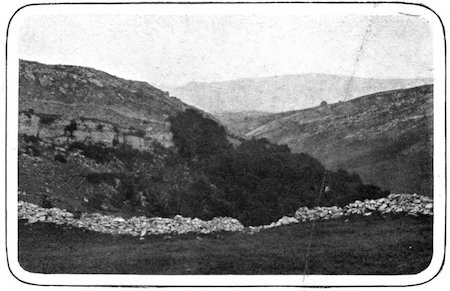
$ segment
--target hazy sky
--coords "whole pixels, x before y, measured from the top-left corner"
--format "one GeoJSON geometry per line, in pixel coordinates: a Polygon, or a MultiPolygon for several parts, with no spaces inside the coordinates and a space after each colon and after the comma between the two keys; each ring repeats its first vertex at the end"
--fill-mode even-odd
{"type": "Polygon", "coordinates": [[[67,64],[93,67],[123,78],[146,81],[154,85],[167,84],[181,84],[191,81],[219,81],[247,77],[259,77],[285,74],[324,73],[380,78],[405,78],[432,77],[432,39],[431,30],[425,18],[400,15],[392,16],[365,16],[349,15],[345,16],[255,15],[93,15],[79,16],[62,15],[30,16],[21,26],[19,58],[51,64],[67,64]]]}

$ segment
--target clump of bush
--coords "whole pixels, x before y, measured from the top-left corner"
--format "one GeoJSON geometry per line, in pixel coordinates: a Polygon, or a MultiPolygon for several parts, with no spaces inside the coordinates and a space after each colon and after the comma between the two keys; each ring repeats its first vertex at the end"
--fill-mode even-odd
{"type": "Polygon", "coordinates": [[[86,206],[90,208],[95,211],[98,210],[104,210],[104,208],[103,207],[108,204],[108,199],[106,195],[102,193],[97,193],[94,195],[90,196],[88,202],[86,202],[86,206]]]}
{"type": "Polygon", "coordinates": [[[32,118],[30,117],[35,114],[34,110],[30,108],[25,110],[24,110],[19,113],[24,113],[28,118],[32,118]]]}
{"type": "Polygon", "coordinates": [[[56,154],[54,157],[54,160],[57,161],[61,162],[62,163],[67,163],[67,160],[64,155],[60,154],[56,154]]]}
{"type": "Polygon", "coordinates": [[[76,121],[72,119],[70,122],[71,123],[64,128],[64,132],[65,134],[71,136],[69,137],[73,137],[73,132],[78,129],[77,128],[78,126],[76,121]]]}
{"type": "Polygon", "coordinates": [[[25,143],[25,152],[30,155],[33,156],[40,156],[42,151],[42,148],[40,144],[40,140],[38,137],[29,135],[22,135],[23,140],[25,143]]]}
{"type": "Polygon", "coordinates": [[[105,163],[110,162],[113,158],[113,150],[100,143],[91,144],[87,144],[80,142],[75,142],[71,144],[70,144],[68,148],[69,152],[71,150],[81,150],[82,154],[86,157],[94,160],[99,163],[105,163]]]}
{"type": "Polygon", "coordinates": [[[119,180],[124,178],[124,174],[122,173],[101,172],[100,173],[94,172],[96,173],[89,173],[85,176],[87,180],[88,181],[95,184],[105,183],[114,186],[115,184],[115,179],[119,179],[119,180]]]}
{"type": "Polygon", "coordinates": [[[70,144],[68,150],[80,150],[85,157],[92,159],[99,163],[106,163],[110,162],[116,158],[121,161],[129,168],[134,168],[133,164],[138,163],[142,161],[146,161],[153,162],[154,158],[154,154],[148,151],[140,151],[136,149],[131,148],[131,146],[123,144],[116,147],[110,147],[105,145],[101,143],[89,143],[75,142],[70,144]]]}
{"type": "Polygon", "coordinates": [[[234,149],[228,141],[225,129],[214,121],[205,117],[196,110],[189,109],[171,118],[171,130],[175,144],[180,154],[189,164],[190,169],[202,174],[204,178],[191,185],[186,195],[191,202],[182,206],[189,207],[189,211],[206,217],[223,215],[235,217],[246,225],[254,225],[270,223],[286,215],[293,214],[299,206],[312,207],[326,205],[335,205],[342,206],[357,199],[376,198],[386,195],[386,192],[373,185],[364,185],[358,174],[350,174],[343,170],[335,172],[329,171],[316,159],[306,154],[292,154],[288,146],[272,144],[266,139],[253,139],[243,142],[234,149]],[[325,176],[328,192],[321,188],[325,176]]]}
{"type": "Polygon", "coordinates": [[[146,131],[142,129],[137,129],[133,127],[130,127],[131,134],[139,137],[144,138],[146,134],[146,131]]]}
{"type": "Polygon", "coordinates": [[[52,202],[48,196],[46,195],[45,194],[42,198],[41,204],[43,208],[53,208],[54,206],[52,202]]]}
{"type": "Polygon", "coordinates": [[[43,125],[47,125],[52,123],[59,118],[60,118],[60,115],[52,114],[38,114],[39,120],[40,118],[40,123],[43,125]]]}

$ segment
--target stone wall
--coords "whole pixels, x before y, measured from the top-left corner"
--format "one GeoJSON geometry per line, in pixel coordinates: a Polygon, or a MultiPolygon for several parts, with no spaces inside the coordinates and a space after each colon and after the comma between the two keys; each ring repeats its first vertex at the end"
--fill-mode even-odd
{"type": "Polygon", "coordinates": [[[83,213],[80,218],[75,218],[73,214],[63,209],[55,208],[43,208],[27,202],[19,201],[18,207],[18,215],[20,219],[27,219],[29,223],[42,222],[47,222],[62,225],[68,225],[79,228],[83,228],[98,232],[114,234],[130,234],[134,236],[139,236],[163,234],[182,234],[192,232],[206,234],[219,231],[241,231],[245,228],[238,220],[227,217],[219,217],[208,221],[204,221],[197,218],[188,218],[178,215],[173,218],[166,218],[156,217],[150,218],[143,216],[126,219],[119,217],[103,215],[96,213],[89,214],[83,213]]]}
{"type": "Polygon", "coordinates": [[[276,222],[267,225],[252,227],[250,228],[255,232],[264,229],[301,222],[319,220],[325,220],[334,219],[346,216],[357,215],[369,216],[374,213],[378,213],[383,215],[404,213],[404,214],[413,216],[424,215],[433,215],[433,200],[428,197],[415,194],[391,194],[387,197],[373,200],[356,201],[347,205],[343,208],[335,206],[327,207],[315,207],[311,209],[307,207],[301,207],[298,209],[293,217],[284,216],[276,222]]]}
{"type": "Polygon", "coordinates": [[[300,207],[295,214],[295,217],[284,217],[268,225],[244,227],[237,219],[226,217],[218,217],[208,221],[204,221],[197,218],[188,218],[178,215],[173,218],[166,218],[156,217],[150,218],[143,216],[127,219],[95,213],[90,214],[84,213],[78,218],[66,210],[57,208],[43,208],[27,202],[19,201],[18,206],[18,219],[27,219],[29,223],[42,222],[54,223],[61,225],[68,225],[79,228],[83,228],[98,232],[114,234],[128,234],[143,237],[147,235],[197,233],[206,234],[219,231],[247,231],[252,234],[261,230],[305,221],[324,220],[339,218],[344,216],[357,215],[369,216],[376,212],[383,214],[397,214],[402,213],[415,216],[422,215],[433,215],[433,199],[415,194],[391,194],[387,197],[374,200],[355,201],[342,208],[334,206],[330,207],[316,207],[312,209],[305,207],[300,207]]]}

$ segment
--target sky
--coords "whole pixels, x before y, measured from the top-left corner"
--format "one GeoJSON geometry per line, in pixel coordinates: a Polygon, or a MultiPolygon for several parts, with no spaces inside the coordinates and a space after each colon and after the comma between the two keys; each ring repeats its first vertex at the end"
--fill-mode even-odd
{"type": "Polygon", "coordinates": [[[321,73],[374,78],[411,78],[432,77],[433,62],[432,33],[426,18],[403,15],[366,16],[362,15],[235,15],[31,15],[21,24],[19,42],[19,58],[50,64],[64,64],[91,67],[123,78],[148,82],[153,85],[181,85],[192,81],[203,82],[222,81],[248,77],[253,78],[289,74],[321,73]]]}

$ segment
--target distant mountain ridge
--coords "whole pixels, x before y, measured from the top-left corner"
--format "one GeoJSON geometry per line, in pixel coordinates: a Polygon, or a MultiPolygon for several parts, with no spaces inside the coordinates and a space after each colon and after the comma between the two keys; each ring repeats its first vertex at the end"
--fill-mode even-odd
{"type": "Polygon", "coordinates": [[[317,106],[323,101],[330,103],[352,99],[361,96],[378,92],[396,89],[402,89],[432,83],[432,79],[376,79],[324,74],[301,74],[297,75],[286,75],[258,78],[247,78],[218,82],[191,82],[181,86],[168,88],[171,94],[192,105],[212,113],[217,113],[230,111],[235,112],[254,110],[254,111],[281,112],[302,109],[317,106]]]}
{"type": "Polygon", "coordinates": [[[341,168],[358,173],[365,183],[372,183],[393,191],[406,192],[415,192],[425,195],[431,195],[433,181],[432,170],[433,150],[432,146],[433,132],[433,85],[426,85],[407,89],[394,90],[368,95],[348,101],[331,104],[300,110],[273,114],[263,113],[254,113],[249,115],[244,113],[224,113],[215,115],[232,130],[249,138],[266,138],[270,141],[280,144],[287,144],[293,152],[304,152],[312,155],[332,169],[341,168]]]}

